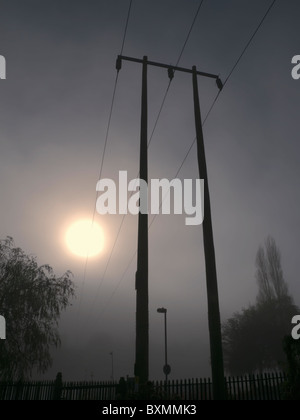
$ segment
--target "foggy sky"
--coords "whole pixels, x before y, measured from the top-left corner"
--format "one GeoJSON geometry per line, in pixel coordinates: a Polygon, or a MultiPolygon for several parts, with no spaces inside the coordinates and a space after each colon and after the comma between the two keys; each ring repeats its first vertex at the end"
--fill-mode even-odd
{"type": "MultiPolygon", "coordinates": [[[[0,53],[7,61],[7,80],[0,80],[0,182],[1,205],[0,230],[2,239],[9,235],[28,254],[36,255],[39,264],[49,263],[58,276],[68,269],[73,272],[78,297],[62,317],[60,325],[62,348],[54,352],[54,365],[44,377],[53,378],[61,370],[65,379],[111,379],[110,351],[114,352],[114,377],[133,376],[135,336],[135,282],[137,234],[137,216],[127,215],[108,265],[107,264],[122,218],[118,215],[95,216],[95,220],[104,228],[106,239],[105,249],[99,257],[90,259],[84,276],[85,261],[70,254],[64,243],[65,231],[72,221],[93,215],[96,191],[116,73],[115,60],[120,52],[129,1],[10,0],[1,2],[0,17],[0,53]]],[[[257,290],[255,278],[255,256],[258,248],[270,233],[281,250],[284,276],[295,303],[299,304],[298,264],[299,208],[299,96],[300,82],[291,79],[292,57],[299,53],[298,30],[299,2],[278,0],[221,93],[204,126],[204,136],[210,191],[222,322],[235,312],[255,301],[257,290]]],[[[210,376],[207,312],[202,226],[185,226],[184,215],[159,215],[149,230],[150,379],[161,379],[164,361],[163,318],[155,309],[164,305],[168,311],[168,344],[172,379],[210,376]]],[[[272,1],[263,0],[205,0],[179,64],[216,74],[224,81],[272,1]]],[[[133,0],[123,54],[175,65],[199,3],[195,0],[133,0]]],[[[176,73],[149,148],[149,178],[174,178],[195,136],[192,96],[192,77],[184,73],[176,73]]],[[[103,168],[101,177],[117,179],[119,170],[127,170],[130,180],[138,174],[141,79],[141,66],[135,63],[123,62],[119,77],[103,168]]],[[[168,82],[166,69],[148,68],[149,108],[149,137],[152,131],[168,82]]],[[[203,120],[218,92],[215,81],[199,77],[199,90],[203,120]]],[[[198,177],[195,145],[179,174],[180,179],[198,177]]]]}

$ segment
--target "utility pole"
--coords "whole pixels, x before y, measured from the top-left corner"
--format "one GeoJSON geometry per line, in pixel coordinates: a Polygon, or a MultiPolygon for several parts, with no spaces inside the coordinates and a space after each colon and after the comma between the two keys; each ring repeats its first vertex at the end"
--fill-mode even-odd
{"type": "MultiPolygon", "coordinates": [[[[120,71],[122,60],[143,64],[142,101],[141,129],[140,174],[140,178],[147,182],[147,65],[166,68],[171,79],[174,75],[174,71],[186,72],[192,74],[193,86],[194,111],[197,141],[197,155],[200,179],[204,179],[204,211],[203,234],[206,274],[208,311],[208,318],[213,389],[214,400],[221,400],[226,399],[221,331],[218,291],[213,235],[206,163],[197,80],[198,75],[215,79],[218,87],[221,91],[223,85],[218,75],[197,71],[196,67],[189,69],[150,61],[145,57],[140,59],[118,55],[116,68],[120,71]]],[[[138,260],[136,278],[137,301],[136,324],[136,352],[135,375],[139,377],[140,382],[145,382],[148,377],[148,261],[148,222],[147,215],[139,213],[138,252],[138,260]]]]}
{"type": "Polygon", "coordinates": [[[222,343],[221,328],[219,304],[217,278],[215,258],[215,254],[212,225],[210,200],[207,171],[205,152],[201,118],[196,66],[193,66],[193,86],[194,108],[196,132],[197,144],[197,154],[199,173],[200,179],[204,179],[204,209],[203,232],[203,237],[205,257],[206,276],[208,307],[208,315],[210,342],[211,364],[212,372],[213,394],[215,400],[221,400],[225,399],[225,388],[222,343]]]}
{"type": "MultiPolygon", "coordinates": [[[[149,370],[149,322],[148,299],[148,213],[143,214],[140,208],[138,223],[138,249],[137,253],[136,290],[136,349],[134,374],[139,385],[147,383],[149,370]]],[[[147,125],[148,116],[147,105],[147,57],[143,57],[142,76],[141,118],[140,143],[140,178],[148,184],[148,163],[147,150],[148,146],[147,125]]]]}

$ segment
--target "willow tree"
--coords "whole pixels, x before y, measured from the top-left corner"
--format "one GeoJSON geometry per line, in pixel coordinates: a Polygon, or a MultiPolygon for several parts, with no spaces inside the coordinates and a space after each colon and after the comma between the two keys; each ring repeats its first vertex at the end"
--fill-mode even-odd
{"type": "Polygon", "coordinates": [[[74,288],[71,271],[66,271],[62,276],[57,277],[49,265],[38,266],[35,257],[26,255],[20,248],[15,247],[12,238],[8,237],[0,242],[0,313],[6,320],[6,340],[0,340],[0,380],[17,380],[29,378],[34,370],[43,373],[50,367],[52,362],[51,353],[51,346],[60,346],[60,338],[58,330],[58,322],[62,311],[70,304],[70,300],[74,295],[74,288]]]}

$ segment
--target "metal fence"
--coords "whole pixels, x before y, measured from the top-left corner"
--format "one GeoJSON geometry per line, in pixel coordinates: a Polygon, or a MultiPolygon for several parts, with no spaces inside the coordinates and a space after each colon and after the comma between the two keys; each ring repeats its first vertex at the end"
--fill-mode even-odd
{"type": "MultiPolygon", "coordinates": [[[[55,381],[0,382],[0,400],[53,400],[57,399],[64,400],[107,400],[126,399],[126,394],[119,395],[117,382],[63,382],[55,381]]],[[[282,399],[283,385],[287,379],[286,375],[282,373],[270,373],[261,375],[251,375],[236,377],[225,377],[227,393],[228,400],[278,400],[282,399]]],[[[151,382],[151,398],[165,400],[212,400],[212,383],[210,379],[202,379],[174,380],[166,382],[164,381],[155,381],[151,382]]],[[[134,383],[131,381],[127,381],[127,395],[134,396],[134,383]]]]}
{"type": "Polygon", "coordinates": [[[235,400],[281,400],[283,392],[283,385],[287,379],[286,375],[281,373],[270,373],[262,375],[250,375],[243,377],[228,377],[226,381],[227,387],[228,399],[235,400]]]}
{"type": "Polygon", "coordinates": [[[0,400],[54,400],[55,381],[31,381],[29,382],[0,382],[0,400]]]}
{"type": "Polygon", "coordinates": [[[63,383],[61,395],[60,399],[65,400],[116,400],[116,391],[117,383],[113,382],[67,382],[63,383]]]}

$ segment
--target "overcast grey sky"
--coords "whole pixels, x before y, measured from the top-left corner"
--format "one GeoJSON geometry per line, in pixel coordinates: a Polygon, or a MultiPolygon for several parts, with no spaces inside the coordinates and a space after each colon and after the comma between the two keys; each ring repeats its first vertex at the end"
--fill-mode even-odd
{"type": "MultiPolygon", "coordinates": [[[[50,263],[58,276],[69,268],[74,274],[78,297],[61,321],[62,348],[54,353],[54,364],[46,376],[52,378],[61,370],[65,379],[110,379],[111,371],[109,352],[114,351],[115,378],[126,375],[133,376],[135,330],[135,282],[137,233],[137,216],[127,215],[112,253],[122,218],[118,215],[95,216],[95,220],[104,228],[106,243],[101,255],[88,261],[84,277],[85,260],[71,255],[64,243],[65,230],[76,219],[93,216],[96,191],[116,73],[115,60],[120,52],[129,2],[124,0],[42,0],[9,0],[0,2],[0,53],[7,61],[7,80],[0,80],[0,152],[1,238],[11,236],[26,253],[36,255],[39,264],[50,263]]],[[[204,126],[204,133],[210,190],[222,321],[255,300],[257,289],[255,279],[255,256],[259,246],[270,233],[281,250],[284,275],[295,301],[299,305],[298,261],[299,221],[299,96],[300,82],[291,78],[292,56],[300,54],[298,26],[300,3],[296,0],[277,1],[221,93],[204,126]]],[[[150,379],[163,378],[163,317],[155,311],[161,305],[168,309],[169,362],[172,368],[170,379],[202,377],[210,375],[205,274],[201,226],[184,226],[184,216],[163,215],[156,218],[149,232],[150,379]]],[[[219,74],[224,81],[270,4],[271,0],[204,0],[180,62],[183,67],[197,66],[199,70],[219,74]]],[[[133,0],[123,54],[171,64],[176,63],[199,4],[198,0],[133,0]]],[[[195,136],[191,75],[176,73],[149,148],[149,178],[174,178],[195,136]]],[[[119,77],[102,173],[102,177],[117,179],[119,170],[128,170],[129,180],[138,174],[141,77],[141,65],[124,61],[119,77]]],[[[168,82],[167,71],[149,67],[148,74],[149,102],[149,136],[152,131],[168,82]]],[[[201,111],[204,118],[218,92],[215,81],[199,77],[201,111]]],[[[181,179],[198,177],[195,145],[178,175],[181,179]]]]}

